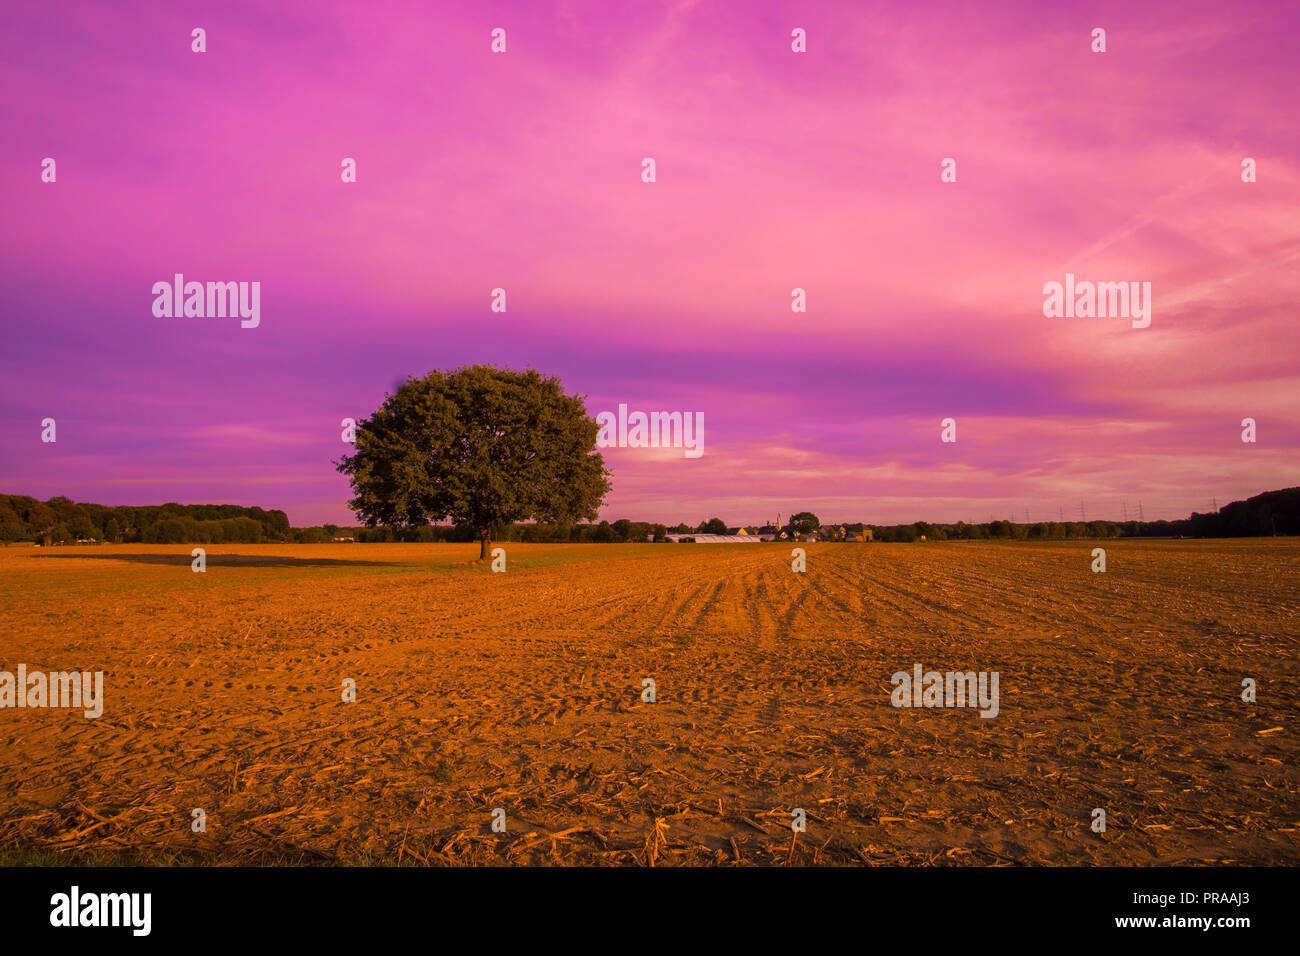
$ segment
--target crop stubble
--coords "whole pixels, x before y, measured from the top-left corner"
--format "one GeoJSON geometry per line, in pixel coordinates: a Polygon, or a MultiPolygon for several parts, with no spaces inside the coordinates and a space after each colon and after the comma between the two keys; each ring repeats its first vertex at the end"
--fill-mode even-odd
{"type": "Polygon", "coordinates": [[[385,863],[1054,864],[1289,863],[1297,859],[1300,777],[1294,740],[1300,618],[1300,541],[1275,540],[1208,542],[1106,542],[1109,571],[1090,572],[1092,543],[808,544],[808,573],[790,571],[790,545],[506,545],[510,570],[500,575],[469,564],[473,545],[211,545],[206,574],[191,573],[189,547],[0,548],[0,666],[105,671],[105,714],[96,721],[66,710],[0,710],[0,847],[96,860],[385,863]],[[889,675],[919,662],[927,669],[1000,671],[1000,713],[892,708],[889,675]],[[1258,703],[1240,701],[1242,677],[1258,680],[1258,703]],[[1090,831],[1092,808],[1107,809],[1107,833],[1090,831]],[[191,832],[191,808],[207,811],[207,833],[191,832]],[[793,807],[806,809],[807,833],[792,835],[793,807]],[[492,809],[507,810],[507,833],[490,831],[492,809]],[[658,701],[641,701],[642,678],[655,679],[658,701]],[[342,679],[356,680],[358,701],[341,701],[342,679]]]}

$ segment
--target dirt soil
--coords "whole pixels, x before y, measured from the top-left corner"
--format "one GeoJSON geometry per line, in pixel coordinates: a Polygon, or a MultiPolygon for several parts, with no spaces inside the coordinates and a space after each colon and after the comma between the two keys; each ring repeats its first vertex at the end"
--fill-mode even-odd
{"type": "Polygon", "coordinates": [[[807,544],[807,573],[792,573],[789,545],[507,545],[505,574],[472,564],[478,545],[209,545],[205,574],[191,572],[190,546],[0,547],[0,669],[104,671],[105,704],[98,720],[69,709],[0,709],[0,849],[52,859],[178,863],[625,864],[1294,864],[1300,844],[1300,770],[1294,736],[1300,712],[1300,540],[855,544],[807,544]],[[923,669],[999,672],[1000,710],[894,708],[890,675],[923,669]],[[1108,571],[1093,574],[1091,550],[1106,547],[1108,571]],[[1243,678],[1257,681],[1257,702],[1242,702],[1243,678]],[[793,809],[806,811],[806,832],[791,831],[793,809]],[[1094,808],[1106,810],[1106,832],[1092,832],[1094,808]],[[193,809],[206,811],[206,833],[192,831],[193,809]],[[493,809],[506,810],[506,832],[492,831],[493,809]],[[655,681],[655,702],[642,701],[644,678],[655,681]],[[343,701],[344,679],[355,680],[356,702],[343,701]]]}

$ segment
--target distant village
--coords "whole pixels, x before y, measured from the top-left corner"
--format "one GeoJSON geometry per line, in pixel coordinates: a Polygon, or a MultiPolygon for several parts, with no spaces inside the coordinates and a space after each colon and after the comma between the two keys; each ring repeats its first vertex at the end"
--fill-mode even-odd
{"type": "Polygon", "coordinates": [[[812,530],[802,530],[790,525],[783,527],[774,524],[728,528],[725,533],[671,532],[664,535],[664,539],[676,543],[737,543],[783,541],[805,542],[832,541],[865,543],[874,540],[873,530],[861,523],[829,525],[812,530]]]}

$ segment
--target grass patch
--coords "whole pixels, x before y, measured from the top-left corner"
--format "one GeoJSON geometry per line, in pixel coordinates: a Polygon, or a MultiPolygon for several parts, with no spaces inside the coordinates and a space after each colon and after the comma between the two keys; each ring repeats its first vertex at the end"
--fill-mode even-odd
{"type": "Polygon", "coordinates": [[[87,866],[91,867],[144,866],[156,867],[200,865],[202,861],[175,851],[148,851],[125,853],[97,851],[79,851],[61,852],[46,848],[0,847],[0,867],[60,867],[87,866]]]}

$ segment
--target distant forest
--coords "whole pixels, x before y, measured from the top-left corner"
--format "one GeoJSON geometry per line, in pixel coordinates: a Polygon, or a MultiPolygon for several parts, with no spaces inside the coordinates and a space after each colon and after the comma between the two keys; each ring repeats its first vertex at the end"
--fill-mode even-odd
{"type": "Polygon", "coordinates": [[[65,497],[54,497],[45,502],[22,495],[0,495],[0,542],[28,541],[43,544],[53,544],[95,541],[157,543],[249,543],[292,540],[292,533],[287,516],[283,511],[231,505],[183,505],[172,503],[156,506],[106,506],[90,503],[76,503],[65,497]]]}
{"type": "MultiPolygon", "coordinates": [[[[99,542],[185,544],[283,542],[316,543],[348,538],[356,541],[469,542],[478,538],[472,529],[445,525],[425,525],[411,528],[323,526],[292,528],[284,511],[231,505],[104,506],[56,497],[44,502],[24,495],[0,495],[0,543],[27,542],[45,545],[99,542]]],[[[1265,492],[1246,500],[1233,502],[1213,513],[1197,513],[1176,521],[1110,521],[1017,523],[1007,520],[978,524],[935,524],[924,521],[901,525],[843,524],[849,531],[871,530],[876,541],[1011,539],[1048,540],[1136,537],[1241,537],[1300,534],[1300,487],[1265,492]]],[[[667,525],[627,520],[586,524],[515,524],[496,529],[493,540],[536,542],[618,542],[660,540],[671,530],[687,533],[727,533],[723,521],[715,518],[696,524],[667,525]]]]}

